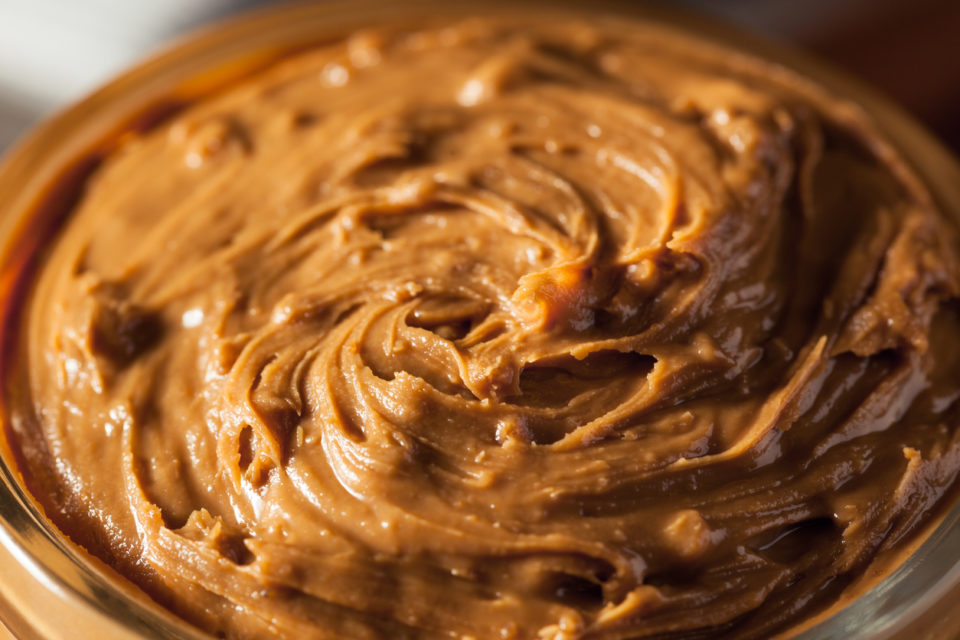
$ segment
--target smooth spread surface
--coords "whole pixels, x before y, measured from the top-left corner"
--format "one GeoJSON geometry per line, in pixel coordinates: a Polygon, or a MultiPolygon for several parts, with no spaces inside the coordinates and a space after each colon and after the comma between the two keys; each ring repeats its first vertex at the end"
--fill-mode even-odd
{"type": "Polygon", "coordinates": [[[881,552],[901,545],[947,491],[958,470],[959,318],[956,238],[923,189],[848,104],[829,101],[791,74],[652,25],[540,17],[470,20],[426,29],[369,31],[294,57],[124,146],[97,174],[45,259],[23,323],[25,386],[14,416],[29,483],[62,530],[186,618],[229,637],[348,638],[629,638],[661,635],[766,637],[825,606],[881,552]]]}

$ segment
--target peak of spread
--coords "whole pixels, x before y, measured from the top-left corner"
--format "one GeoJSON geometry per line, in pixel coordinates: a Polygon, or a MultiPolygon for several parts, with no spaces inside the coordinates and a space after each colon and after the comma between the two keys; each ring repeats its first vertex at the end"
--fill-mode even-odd
{"type": "Polygon", "coordinates": [[[369,30],[291,57],[128,142],[99,169],[44,259],[22,324],[25,392],[15,408],[27,480],[58,527],[163,603],[207,630],[238,638],[635,638],[664,635],[766,637],[828,606],[879,555],[903,545],[951,490],[960,462],[960,277],[956,234],[920,183],[858,111],[784,70],[649,23],[542,16],[467,20],[424,28],[369,30]]]}

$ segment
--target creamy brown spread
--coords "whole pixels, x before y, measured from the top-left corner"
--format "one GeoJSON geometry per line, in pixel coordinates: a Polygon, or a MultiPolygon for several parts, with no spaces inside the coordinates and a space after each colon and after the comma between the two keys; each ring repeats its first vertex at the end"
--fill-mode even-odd
{"type": "Polygon", "coordinates": [[[960,466],[960,318],[957,238],[928,193],[859,110],[785,70],[650,23],[542,14],[368,30],[292,56],[123,145],[89,180],[83,197],[46,254],[23,318],[22,381],[13,416],[27,481],[51,518],[65,533],[173,610],[211,632],[239,638],[514,638],[767,637],[828,606],[881,555],[907,543],[947,494],[960,466]]]}

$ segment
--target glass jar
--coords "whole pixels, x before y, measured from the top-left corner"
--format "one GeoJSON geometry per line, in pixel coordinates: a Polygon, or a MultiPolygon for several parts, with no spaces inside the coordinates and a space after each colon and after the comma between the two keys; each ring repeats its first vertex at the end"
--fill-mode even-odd
{"type": "MultiPolygon", "coordinates": [[[[328,39],[358,26],[389,22],[418,11],[437,13],[470,12],[472,3],[423,0],[393,3],[382,0],[334,0],[316,4],[297,4],[253,13],[199,32],[131,70],[92,95],[41,125],[5,157],[0,170],[0,300],[8,310],[0,327],[0,368],[6,367],[15,339],[11,313],[38,253],[77,198],[84,180],[128,133],[146,130],[180,107],[271,63],[284,53],[328,39]]],[[[24,488],[8,439],[9,424],[0,435],[0,620],[19,638],[202,638],[206,636],[150,600],[137,589],[60,534],[24,488]]],[[[873,638],[956,637],[960,622],[960,504],[955,504],[923,535],[910,556],[864,595],[839,604],[791,635],[806,640],[873,638]]],[[[747,52],[816,80],[826,91],[858,103],[925,182],[944,211],[960,220],[960,166],[950,154],[902,111],[859,83],[798,53],[685,13],[593,0],[591,11],[605,10],[663,22],[700,35],[704,39],[747,52]]],[[[565,3],[549,2],[551,10],[565,3]]]]}

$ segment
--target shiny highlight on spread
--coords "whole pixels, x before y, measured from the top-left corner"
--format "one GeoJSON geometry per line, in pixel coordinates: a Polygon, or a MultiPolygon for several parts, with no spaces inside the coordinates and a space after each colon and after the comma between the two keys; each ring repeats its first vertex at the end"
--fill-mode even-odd
{"type": "Polygon", "coordinates": [[[653,24],[545,13],[367,30],[292,56],[123,144],[88,180],[85,193],[45,255],[20,325],[22,387],[11,413],[27,483],[57,527],[165,605],[202,628],[234,638],[517,638],[768,637],[827,607],[879,557],[904,547],[950,491],[960,462],[960,310],[957,236],[917,179],[858,110],[786,70],[653,24]]]}

